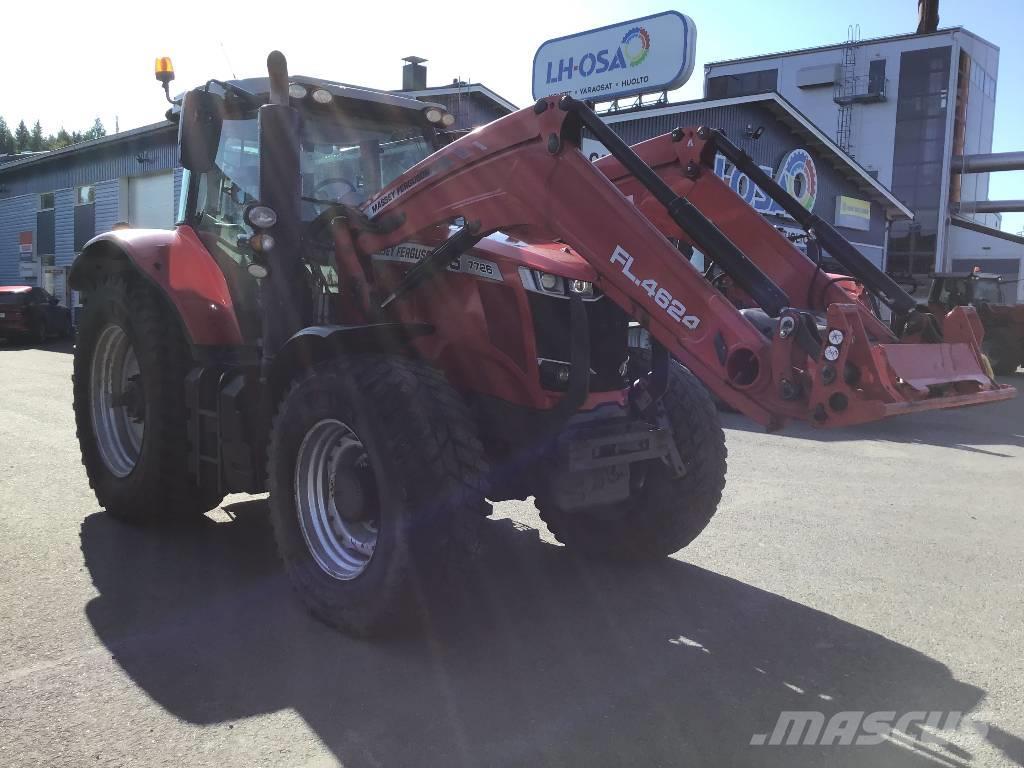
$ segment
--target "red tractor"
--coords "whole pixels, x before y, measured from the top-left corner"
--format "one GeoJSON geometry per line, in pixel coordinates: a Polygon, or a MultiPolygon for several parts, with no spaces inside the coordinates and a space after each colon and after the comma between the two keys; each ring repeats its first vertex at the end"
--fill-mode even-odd
{"type": "Polygon", "coordinates": [[[717,131],[681,130],[631,150],[578,100],[551,97],[452,141],[444,130],[453,120],[439,105],[289,73],[277,51],[268,58],[269,79],[213,82],[187,92],[169,113],[179,124],[180,160],[186,172],[176,230],[120,230],[95,237],[76,260],[69,281],[86,296],[74,361],[74,405],[83,461],[100,504],[118,518],[137,522],[205,512],[229,492],[268,492],[277,545],[297,591],[318,616],[352,633],[372,633],[408,617],[416,593],[449,556],[460,521],[489,513],[488,502],[535,496],[542,518],[565,546],[586,555],[645,560],[667,556],[694,540],[715,513],[725,483],[726,447],[710,391],[770,429],[799,418],[825,427],[859,423],[906,412],[1003,400],[1016,392],[985,375],[979,345],[983,330],[972,308],[958,307],[938,319],[927,313],[826,224],[796,210],[810,235],[895,313],[895,329],[882,324],[724,185],[711,171],[715,151],[722,151],[768,193],[798,205],[717,131]],[[739,311],[679,251],[691,242],[732,279],[753,305],[739,311]],[[584,127],[605,144],[613,157],[595,167],[578,149],[584,127]],[[629,349],[630,324],[649,331],[651,349],[629,349]]]}
{"type": "Polygon", "coordinates": [[[928,300],[929,311],[938,314],[946,313],[958,306],[971,306],[975,308],[983,324],[985,333],[982,346],[996,375],[1012,375],[1024,361],[1024,305],[1017,304],[1011,298],[1015,292],[1017,281],[1007,280],[996,274],[985,274],[977,268],[970,273],[937,273],[933,275],[928,300]]]}

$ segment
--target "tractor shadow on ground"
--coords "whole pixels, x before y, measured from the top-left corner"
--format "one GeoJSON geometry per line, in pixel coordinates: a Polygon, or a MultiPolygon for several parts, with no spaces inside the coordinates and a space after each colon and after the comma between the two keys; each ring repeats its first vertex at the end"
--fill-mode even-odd
{"type": "MultiPolygon", "coordinates": [[[[1014,385],[1021,393],[1012,400],[974,407],[925,412],[895,417],[867,424],[837,429],[818,428],[805,423],[792,423],[783,429],[778,436],[806,439],[829,443],[861,440],[930,445],[1001,458],[1012,458],[1011,454],[989,446],[1011,446],[1024,449],[1024,371],[1013,375],[997,377],[1000,383],[1014,385]]],[[[762,427],[741,414],[721,412],[722,424],[724,428],[753,432],[764,432],[762,427]]]]}
{"type": "MultiPolygon", "coordinates": [[[[193,724],[215,724],[291,707],[345,766],[610,765],[849,766],[962,766],[974,764],[967,749],[904,739],[875,746],[749,746],[753,734],[770,734],[782,710],[818,710],[827,718],[843,710],[970,711],[984,698],[984,691],[953,679],[945,666],[914,650],[831,616],[724,576],[673,559],[639,570],[587,565],[540,539],[536,531],[503,519],[483,525],[481,558],[465,568],[465,586],[428,600],[426,625],[419,632],[374,644],[350,639],[310,618],[291,593],[274,551],[265,502],[253,501],[228,506],[235,519],[164,531],[127,527],[97,512],[82,522],[83,557],[99,593],[85,608],[95,632],[130,678],[169,713],[193,724]]],[[[1020,754],[1021,740],[1003,731],[1000,750],[1020,754]]]]}

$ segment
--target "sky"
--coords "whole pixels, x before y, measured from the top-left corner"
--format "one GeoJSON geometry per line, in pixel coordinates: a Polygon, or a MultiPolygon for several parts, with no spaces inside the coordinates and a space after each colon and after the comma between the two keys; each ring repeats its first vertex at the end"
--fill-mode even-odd
{"type": "MultiPolygon", "coordinates": [[[[545,2],[531,0],[497,3],[478,1],[358,3],[345,0],[231,3],[185,0],[169,3],[111,0],[89,3],[56,0],[46,4],[42,15],[5,33],[0,50],[0,111],[13,131],[19,120],[40,120],[45,133],[88,129],[98,116],[112,133],[115,123],[122,130],[158,121],[168,107],[152,70],[156,56],[171,55],[178,76],[171,88],[180,91],[209,79],[264,75],[266,54],[275,47],[287,55],[291,72],[384,89],[401,87],[401,58],[412,54],[428,59],[428,85],[443,85],[455,78],[482,83],[520,107],[531,103],[531,63],[537,47],[547,39],[674,8],[693,18],[698,30],[696,67],[691,81],[670,95],[673,101],[702,97],[705,62],[844,41],[850,24],[859,24],[863,38],[913,32],[917,21],[917,0],[724,0],[545,2]]],[[[994,151],[1024,150],[1024,99],[1016,93],[1024,73],[1024,49],[1018,42],[1024,23],[1024,0],[940,0],[940,26],[963,26],[1000,47],[994,151]]],[[[992,174],[991,199],[1024,198],[1024,172],[992,174]]],[[[1004,216],[1004,230],[1024,230],[1024,214],[1004,216]]]]}

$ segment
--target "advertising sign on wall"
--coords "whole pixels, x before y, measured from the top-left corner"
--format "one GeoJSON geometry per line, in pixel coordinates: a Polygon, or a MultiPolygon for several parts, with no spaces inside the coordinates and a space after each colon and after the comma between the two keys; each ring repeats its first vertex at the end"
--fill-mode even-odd
{"type": "Polygon", "coordinates": [[[607,101],[627,96],[675,89],[684,84],[692,73],[695,59],[696,27],[690,18],[675,11],[671,11],[546,41],[535,54],[533,68],[533,95],[535,99],[564,92],[580,100],[607,101]]]}
{"type": "Polygon", "coordinates": [[[870,230],[871,216],[871,202],[847,196],[836,196],[836,202],[835,225],[847,228],[865,231],[870,230]]]}
{"type": "MultiPolygon", "coordinates": [[[[807,209],[813,211],[817,196],[817,171],[813,159],[807,151],[802,149],[794,149],[785,155],[776,170],[769,166],[761,166],[762,170],[772,177],[807,209]]],[[[716,154],[714,173],[724,181],[742,198],[757,211],[763,214],[792,218],[782,208],[744,174],[740,172],[720,154],[716,154]]]]}
{"type": "Polygon", "coordinates": [[[38,280],[39,272],[39,266],[34,254],[33,231],[29,230],[19,232],[19,276],[31,282],[38,280]]]}

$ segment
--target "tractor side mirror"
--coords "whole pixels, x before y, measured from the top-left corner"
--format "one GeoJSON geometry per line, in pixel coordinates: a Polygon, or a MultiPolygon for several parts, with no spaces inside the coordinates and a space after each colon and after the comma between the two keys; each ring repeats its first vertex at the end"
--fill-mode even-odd
{"type": "Polygon", "coordinates": [[[222,127],[223,101],[218,95],[196,88],[186,93],[183,100],[179,121],[179,150],[181,166],[195,173],[203,173],[214,167],[222,127]]]}

